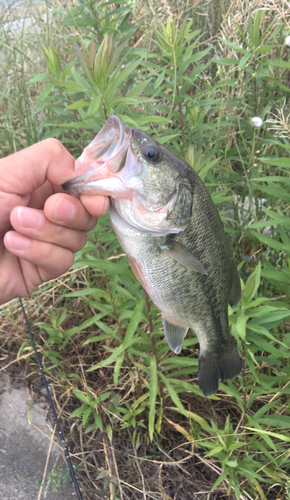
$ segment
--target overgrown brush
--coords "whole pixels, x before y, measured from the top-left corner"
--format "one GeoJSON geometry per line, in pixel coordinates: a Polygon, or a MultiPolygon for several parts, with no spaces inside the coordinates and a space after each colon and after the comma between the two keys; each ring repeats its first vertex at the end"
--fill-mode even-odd
{"type": "MultiPolygon", "coordinates": [[[[32,52],[19,51],[16,43],[2,52],[8,74],[6,87],[2,87],[0,113],[6,117],[0,128],[3,155],[46,137],[58,137],[77,157],[111,114],[119,115],[124,121],[149,133],[192,166],[204,181],[223,218],[233,252],[238,262],[243,283],[242,299],[235,310],[229,309],[231,331],[238,343],[243,360],[243,373],[234,381],[221,385],[217,395],[205,400],[197,385],[197,339],[193,334],[185,339],[182,353],[178,357],[168,352],[159,311],[143,294],[111,229],[107,215],[100,220],[86,247],[76,255],[73,276],[54,292],[53,285],[47,284],[46,301],[42,304],[43,292],[36,292],[31,304],[39,318],[30,310],[46,369],[61,402],[66,400],[64,415],[72,419],[71,434],[74,440],[74,452],[81,463],[89,498],[207,498],[214,499],[219,494],[238,499],[290,499],[288,478],[290,437],[289,384],[290,332],[289,328],[290,242],[289,221],[290,197],[288,121],[289,107],[289,50],[284,41],[290,33],[286,4],[251,2],[222,2],[218,10],[214,1],[183,6],[182,2],[158,4],[125,0],[123,4],[104,3],[78,3],[53,9],[47,4],[44,30],[36,30],[43,47],[42,53],[31,41],[29,33],[38,6],[31,7],[28,26],[19,38],[37,55],[37,63],[28,62],[32,52]],[[103,445],[99,455],[94,451],[96,441],[103,445]],[[264,123],[257,128],[253,119],[258,117],[264,123]],[[220,30],[215,23],[224,17],[220,30]],[[132,459],[135,473],[130,474],[132,459]],[[101,466],[96,474],[96,461],[101,466]],[[196,478],[192,484],[187,476],[196,478]]],[[[19,332],[15,343],[6,342],[6,325],[1,335],[6,359],[14,352],[32,368],[34,361],[24,334],[19,332]]],[[[11,33],[5,31],[6,21],[1,29],[2,48],[6,48],[11,33]]],[[[8,306],[2,310],[16,326],[15,310],[8,306]]]]}

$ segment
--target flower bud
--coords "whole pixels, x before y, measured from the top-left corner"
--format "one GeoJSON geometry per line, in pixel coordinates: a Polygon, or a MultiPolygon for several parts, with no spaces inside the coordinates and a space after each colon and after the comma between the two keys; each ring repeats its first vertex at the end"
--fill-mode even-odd
{"type": "Polygon", "coordinates": [[[263,122],[263,120],[259,117],[253,117],[251,120],[252,124],[256,127],[258,128],[262,126],[263,122]]]}

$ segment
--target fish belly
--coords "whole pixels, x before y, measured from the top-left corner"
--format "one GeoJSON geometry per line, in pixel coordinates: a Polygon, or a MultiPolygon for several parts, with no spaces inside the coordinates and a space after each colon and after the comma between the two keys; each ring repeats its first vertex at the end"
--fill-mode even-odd
{"type": "Polygon", "coordinates": [[[222,318],[224,311],[217,311],[212,305],[203,285],[207,277],[192,271],[173,259],[161,249],[166,244],[166,236],[153,236],[147,233],[141,233],[128,224],[120,217],[112,205],[110,211],[111,222],[122,248],[127,255],[134,274],[142,284],[154,303],[160,310],[163,316],[171,323],[187,328],[192,328],[198,336],[201,350],[207,349],[210,340],[204,332],[211,331],[216,331],[216,323],[221,322],[220,330],[227,327],[227,317],[222,318]]]}

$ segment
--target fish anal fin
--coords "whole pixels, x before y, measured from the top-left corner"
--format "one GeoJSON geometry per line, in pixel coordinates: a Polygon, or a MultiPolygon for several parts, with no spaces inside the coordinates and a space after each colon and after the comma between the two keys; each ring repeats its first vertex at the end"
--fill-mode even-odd
{"type": "Polygon", "coordinates": [[[199,387],[205,396],[207,397],[217,392],[219,385],[219,381],[222,381],[235,378],[241,372],[242,366],[242,361],[237,351],[236,344],[233,342],[231,349],[221,353],[214,353],[208,352],[200,353],[199,360],[199,368],[198,379],[199,387]]]}
{"type": "Polygon", "coordinates": [[[183,341],[187,333],[188,329],[182,326],[174,324],[169,321],[163,316],[162,317],[163,323],[165,336],[168,344],[172,351],[173,351],[177,354],[181,353],[182,345],[183,341]]]}
{"type": "Polygon", "coordinates": [[[239,274],[236,266],[234,262],[232,260],[232,285],[230,291],[229,299],[228,301],[232,308],[235,308],[239,301],[241,297],[241,287],[239,274]]]}
{"type": "Polygon", "coordinates": [[[164,247],[160,247],[162,251],[166,251],[170,256],[178,262],[190,269],[201,274],[208,275],[208,273],[200,261],[196,258],[194,256],[185,246],[171,238],[167,238],[167,243],[164,247]]]}

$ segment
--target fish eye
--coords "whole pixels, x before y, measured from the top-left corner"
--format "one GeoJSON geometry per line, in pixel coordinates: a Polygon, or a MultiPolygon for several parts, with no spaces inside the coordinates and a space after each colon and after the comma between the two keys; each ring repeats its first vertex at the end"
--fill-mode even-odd
{"type": "Polygon", "coordinates": [[[143,151],[143,156],[152,162],[156,162],[159,160],[160,156],[159,150],[157,146],[155,145],[146,145],[143,151]]]}

